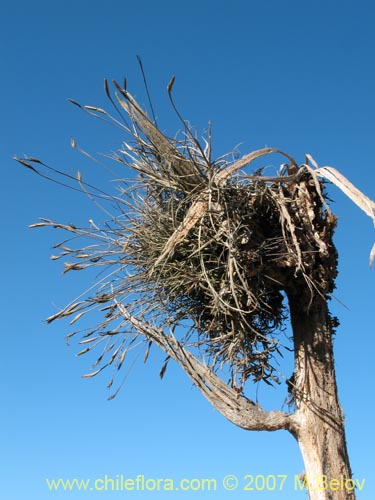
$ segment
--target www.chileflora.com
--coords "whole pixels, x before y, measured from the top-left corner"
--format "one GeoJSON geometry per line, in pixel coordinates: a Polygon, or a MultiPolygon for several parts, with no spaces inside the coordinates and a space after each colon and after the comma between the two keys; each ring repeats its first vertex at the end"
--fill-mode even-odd
{"type": "Polygon", "coordinates": [[[311,491],[352,491],[356,489],[362,492],[367,479],[347,479],[342,475],[337,478],[330,478],[326,475],[321,475],[312,479],[305,474],[290,476],[283,474],[256,475],[248,474],[241,476],[229,474],[219,478],[183,478],[178,480],[170,478],[151,478],[142,474],[132,477],[128,477],[122,474],[111,476],[106,475],[95,479],[80,479],[76,478],[70,479],[46,479],[46,483],[50,491],[55,491],[59,490],[68,491],[74,490],[79,491],[217,491],[221,489],[228,491],[238,490],[247,491],[281,491],[287,487],[297,490],[307,489],[311,491]]]}

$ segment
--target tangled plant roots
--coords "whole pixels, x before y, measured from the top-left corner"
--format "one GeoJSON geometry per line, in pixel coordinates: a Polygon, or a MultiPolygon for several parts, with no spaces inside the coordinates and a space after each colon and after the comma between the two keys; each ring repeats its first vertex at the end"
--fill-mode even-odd
{"type": "MultiPolygon", "coordinates": [[[[231,164],[225,157],[212,161],[210,132],[202,145],[184,121],[185,133],[182,140],[173,140],[164,136],[127,91],[117,86],[118,112],[125,111],[133,126],[123,126],[134,140],[125,145],[113,158],[138,173],[138,177],[127,190],[121,188],[119,197],[96,192],[96,196],[118,206],[119,215],[100,229],[94,225],[84,229],[45,220],[33,226],[51,226],[94,240],[94,244],[72,250],[65,242],[56,246],[62,250],[60,256],[76,258],[65,265],[65,272],[104,265],[109,271],[108,277],[98,283],[95,292],[84,300],[75,302],[51,317],[47,321],[73,315],[72,325],[90,310],[99,309],[106,317],[100,324],[83,332],[81,355],[99,344],[103,346],[94,371],[86,376],[94,376],[109,364],[120,369],[128,351],[140,340],[148,342],[148,348],[155,340],[136,327],[123,312],[146,324],[164,331],[161,342],[170,346],[177,325],[184,326],[176,331],[180,344],[200,351],[212,369],[228,366],[232,385],[242,389],[248,378],[269,383],[278,382],[274,359],[282,352],[278,336],[286,315],[284,298],[298,292],[300,283],[308,284],[311,294],[330,295],[336,274],[336,253],[332,240],[336,220],[326,205],[323,182],[317,177],[330,177],[340,188],[351,186],[346,179],[333,180],[331,175],[339,175],[333,168],[318,169],[310,157],[299,167],[289,155],[271,148],[256,151],[231,164]],[[261,170],[247,176],[241,169],[257,158],[273,153],[282,154],[288,161],[274,177],[266,177],[261,170]]],[[[102,109],[84,106],[88,113],[118,122],[102,109]]],[[[50,167],[32,158],[18,160],[36,172],[36,165],[50,167]]],[[[364,203],[373,213],[374,204],[357,191],[356,204],[364,203]]],[[[78,181],[85,192],[93,190],[78,175],[78,181]]],[[[107,95],[114,104],[106,83],[107,95]]],[[[171,84],[168,89],[172,103],[171,84]]]]}

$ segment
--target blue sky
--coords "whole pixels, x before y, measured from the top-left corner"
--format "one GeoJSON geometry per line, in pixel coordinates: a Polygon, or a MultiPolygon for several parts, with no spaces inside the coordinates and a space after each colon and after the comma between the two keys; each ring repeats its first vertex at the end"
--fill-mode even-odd
{"type": "MultiPolygon", "coordinates": [[[[200,1],[99,1],[29,2],[3,2],[0,19],[1,93],[0,149],[2,174],[2,330],[3,356],[1,367],[3,404],[1,433],[2,491],[7,500],[65,498],[120,498],[122,492],[49,493],[44,478],[92,478],[115,475],[182,478],[219,478],[235,473],[244,487],[246,474],[289,474],[283,492],[246,492],[256,499],[306,498],[304,492],[294,492],[292,478],[304,469],[297,445],[288,433],[249,433],[232,426],[207,403],[177,366],[170,366],[163,382],[158,377],[162,356],[155,351],[145,367],[141,362],[134,367],[117,399],[107,402],[106,376],[87,381],[80,377],[89,369],[89,360],[76,357],[74,345],[67,349],[64,338],[70,326],[63,322],[49,326],[42,321],[87,286],[83,274],[62,276],[62,264],[50,261],[51,247],[61,236],[49,230],[30,230],[26,227],[42,216],[65,222],[86,223],[97,211],[84,197],[47,182],[22,169],[10,158],[27,153],[74,174],[79,168],[95,183],[104,181],[101,171],[69,149],[70,138],[74,136],[82,147],[94,153],[117,150],[123,137],[115,130],[82,114],[66,100],[70,97],[82,103],[106,106],[102,78],[128,79],[128,89],[146,104],[145,93],[135,54],[142,56],[160,127],[172,136],[179,126],[169,106],[165,88],[172,74],[177,76],[173,94],[183,115],[202,132],[212,119],[215,150],[220,155],[238,146],[242,154],[266,145],[281,148],[303,163],[305,153],[311,153],[321,165],[334,165],[374,200],[375,32],[375,9],[371,1],[200,1]]],[[[354,477],[367,479],[359,499],[374,498],[374,435],[368,419],[375,406],[371,377],[375,344],[373,333],[373,273],[368,266],[368,255],[375,237],[370,220],[332,188],[333,208],[340,218],[336,241],[340,254],[340,274],[332,308],[341,320],[335,343],[339,393],[346,417],[348,445],[354,477]]],[[[231,493],[169,493],[173,498],[245,498],[241,489],[231,493]]],[[[261,390],[267,408],[279,400],[272,392],[261,390]]],[[[151,493],[126,493],[133,498],[147,497],[151,493]]]]}

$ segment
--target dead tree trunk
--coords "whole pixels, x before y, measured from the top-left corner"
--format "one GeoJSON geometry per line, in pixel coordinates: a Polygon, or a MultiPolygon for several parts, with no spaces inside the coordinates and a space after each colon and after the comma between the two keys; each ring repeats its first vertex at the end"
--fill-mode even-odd
{"type": "Polygon", "coordinates": [[[295,415],[299,423],[296,435],[305,465],[305,474],[302,481],[309,492],[309,500],[355,500],[354,489],[346,444],[343,413],[339,401],[335,375],[333,349],[333,321],[329,312],[326,299],[318,294],[311,300],[311,293],[308,289],[307,293],[289,294],[289,302],[294,339],[295,353],[295,370],[292,384],[296,407],[295,415]]]}
{"type": "MultiPolygon", "coordinates": [[[[111,339],[94,366],[99,366],[108,350],[113,351],[109,362],[85,377],[93,377],[111,363],[119,369],[138,336],[159,347],[168,355],[160,375],[164,375],[169,358],[175,360],[209,401],[230,421],[244,429],[261,431],[287,430],[298,440],[305,464],[305,479],[300,482],[308,489],[310,500],[355,500],[346,443],[343,416],[338,398],[333,355],[334,322],[329,313],[327,302],[332,293],[337,272],[337,253],[332,239],[336,221],[327,204],[322,179],[327,179],[338,187],[375,221],[375,204],[332,167],[318,167],[309,155],[301,167],[287,154],[272,147],[254,151],[229,166],[221,159],[211,161],[211,137],[201,146],[188,126],[182,140],[171,140],[163,135],[126,89],[116,84],[118,102],[132,121],[135,146],[126,144],[113,159],[139,173],[141,180],[124,197],[113,197],[113,202],[120,207],[130,208],[127,224],[122,221],[123,212],[100,232],[101,245],[97,245],[98,227],[93,231],[44,219],[31,227],[49,226],[94,239],[96,244],[74,250],[58,244],[62,256],[77,257],[76,264],[66,263],[64,272],[83,269],[92,265],[116,266],[124,281],[104,283],[99,281],[94,295],[73,303],[48,318],[48,322],[75,314],[71,325],[88,312],[104,305],[105,319],[80,341],[85,346],[80,355],[111,339]],[[288,296],[293,331],[295,360],[294,374],[289,383],[296,407],[295,413],[265,410],[245,396],[243,390],[248,379],[273,383],[278,381],[272,360],[279,354],[279,341],[274,335],[285,319],[284,294],[288,296]],[[276,177],[237,174],[254,160],[276,152],[287,158],[290,164],[282,168],[276,177]],[[207,365],[188,350],[192,332],[210,361],[207,365]],[[173,336],[175,327],[187,317],[194,326],[179,340],[173,336]],[[226,365],[234,375],[226,384],[214,371],[226,365]]],[[[49,167],[35,158],[17,159],[29,169],[47,178],[35,166],[49,167]]],[[[85,110],[92,114],[111,116],[101,109],[86,105],[85,110]]],[[[173,105],[172,93],[173,78],[167,89],[173,105]]],[[[86,194],[86,187],[78,173],[77,179],[86,194]]],[[[375,259],[375,244],[370,255],[370,264],[375,259]]],[[[106,92],[112,104],[113,100],[105,83],[106,92]]]]}

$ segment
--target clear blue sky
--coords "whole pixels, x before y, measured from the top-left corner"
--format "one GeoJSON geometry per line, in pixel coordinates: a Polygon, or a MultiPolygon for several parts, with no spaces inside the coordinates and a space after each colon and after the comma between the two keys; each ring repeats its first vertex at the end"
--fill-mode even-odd
{"type": "MultiPolygon", "coordinates": [[[[85,104],[107,105],[102,86],[103,78],[128,78],[129,89],[145,104],[145,94],[135,55],[142,55],[161,128],[173,135],[178,125],[166,98],[166,86],[172,74],[176,74],[175,97],[184,116],[202,131],[212,119],[216,152],[221,155],[239,145],[242,154],[266,145],[284,149],[302,163],[307,151],[320,163],[335,166],[374,199],[375,33],[375,8],[372,1],[203,1],[73,1],[23,1],[2,3],[0,18],[1,101],[0,142],[2,181],[2,334],[1,489],[6,500],[30,500],[98,498],[115,499],[127,494],[130,498],[245,498],[274,499],[305,498],[305,493],[293,491],[292,476],[304,470],[298,447],[288,433],[249,433],[236,428],[212,409],[177,366],[170,366],[163,382],[158,378],[161,357],[155,351],[147,365],[136,365],[117,399],[107,402],[106,377],[85,380],[80,377],[89,370],[89,360],[75,357],[76,347],[66,348],[64,337],[70,328],[65,322],[48,326],[41,321],[85,287],[84,275],[62,277],[62,263],[50,262],[51,247],[62,236],[47,230],[28,230],[27,226],[43,216],[66,222],[84,223],[97,212],[85,198],[38,178],[11,161],[13,155],[29,154],[71,172],[81,169],[95,182],[103,179],[97,169],[68,148],[72,135],[90,152],[110,152],[119,147],[122,137],[113,129],[86,116],[66,101],[69,96],[85,104]],[[151,494],[115,492],[50,493],[44,478],[95,478],[105,476],[144,474],[152,478],[220,478],[227,474],[289,474],[284,491],[151,494]]],[[[341,219],[336,240],[340,255],[340,277],[332,310],[342,319],[335,343],[339,391],[346,418],[347,437],[354,477],[367,479],[359,500],[374,498],[374,432],[370,424],[374,407],[371,367],[374,361],[373,291],[374,273],[368,266],[368,255],[375,236],[370,220],[333,189],[334,209],[341,219]]],[[[277,398],[261,389],[269,409],[277,398]]]]}

